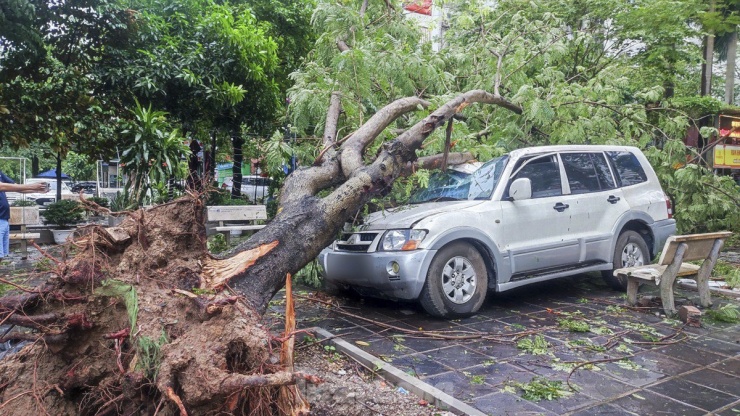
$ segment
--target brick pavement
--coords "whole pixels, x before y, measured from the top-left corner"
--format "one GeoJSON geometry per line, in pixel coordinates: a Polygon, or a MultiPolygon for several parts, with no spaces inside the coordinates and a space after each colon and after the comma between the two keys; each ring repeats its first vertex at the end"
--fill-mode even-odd
{"type": "MultiPolygon", "coordinates": [[[[583,275],[544,283],[489,297],[480,313],[473,317],[453,321],[431,318],[415,305],[348,296],[338,298],[346,312],[404,329],[494,335],[498,341],[482,339],[460,340],[438,340],[414,336],[345,315],[319,304],[302,299],[297,302],[297,318],[302,328],[318,326],[357,345],[411,375],[490,415],[556,414],[575,415],[627,414],[736,415],[740,410],[740,325],[713,323],[704,317],[702,328],[684,327],[682,323],[659,316],[661,310],[657,304],[638,311],[622,308],[624,297],[603,285],[598,277],[583,275]],[[554,400],[529,401],[522,398],[522,392],[513,383],[527,383],[538,377],[565,383],[574,364],[596,360],[596,365],[576,369],[569,381],[578,389],[570,396],[554,400]],[[549,344],[544,354],[537,355],[520,350],[514,342],[500,342],[501,338],[528,331],[541,336],[549,344]],[[589,324],[590,332],[572,332],[558,325],[558,320],[567,318],[589,324]]],[[[678,302],[690,303],[697,294],[681,290],[677,295],[678,302]]],[[[280,315],[282,308],[279,299],[271,309],[273,315],[280,315]]],[[[715,304],[738,301],[714,297],[715,304]]],[[[641,296],[651,289],[642,286],[641,296]]]]}

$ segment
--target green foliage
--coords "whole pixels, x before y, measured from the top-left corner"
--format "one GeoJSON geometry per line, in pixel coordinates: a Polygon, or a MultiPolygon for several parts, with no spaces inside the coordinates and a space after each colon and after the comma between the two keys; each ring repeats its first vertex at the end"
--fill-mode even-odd
{"type": "Polygon", "coordinates": [[[724,279],[726,285],[733,289],[740,287],[740,267],[737,267],[737,265],[722,260],[718,260],[715,265],[712,271],[712,277],[719,279],[724,279]]]}
{"type": "Polygon", "coordinates": [[[130,196],[128,189],[124,189],[123,193],[122,191],[117,191],[115,196],[110,200],[110,207],[111,211],[116,212],[120,212],[128,210],[135,209],[138,205],[136,201],[130,196]]]}
{"type": "Polygon", "coordinates": [[[535,355],[542,355],[547,354],[549,349],[550,345],[542,335],[536,335],[532,337],[523,338],[516,343],[518,349],[522,350],[527,353],[535,355]]]}
{"type": "Polygon", "coordinates": [[[102,286],[95,290],[95,295],[118,297],[122,298],[124,301],[129,319],[130,327],[132,331],[136,328],[136,324],[138,313],[138,297],[135,288],[131,285],[115,280],[106,280],[102,282],[102,286]]]}
{"type": "Polygon", "coordinates": [[[34,201],[17,199],[11,204],[11,206],[18,207],[24,207],[37,206],[36,202],[34,201]]]}
{"type": "Polygon", "coordinates": [[[123,153],[119,166],[123,166],[123,171],[129,178],[125,188],[139,204],[154,201],[157,194],[155,190],[166,186],[167,181],[180,172],[177,168],[180,158],[190,153],[189,148],[183,144],[183,140],[176,129],[171,129],[166,120],[166,112],[152,110],[151,105],[146,109],[137,103],[134,113],[134,120],[129,128],[122,132],[128,139],[128,147],[123,153]]]}
{"type": "Polygon", "coordinates": [[[66,228],[82,221],[83,217],[84,209],[79,202],[71,200],[61,200],[48,205],[46,209],[39,214],[44,218],[44,224],[54,224],[62,228],[66,228]]]}
{"type": "Polygon", "coordinates": [[[658,175],[664,190],[672,199],[674,206],[674,217],[677,221],[678,232],[684,234],[719,231],[723,230],[738,231],[738,226],[740,219],[740,189],[730,176],[716,176],[711,170],[695,164],[686,165],[686,149],[680,141],[672,140],[665,143],[663,149],[649,149],[646,153],[658,175]]]}
{"type": "Polygon", "coordinates": [[[559,319],[558,323],[560,327],[567,329],[571,332],[589,332],[591,328],[588,323],[582,320],[572,319],[559,319]]]}
{"type": "Polygon", "coordinates": [[[684,96],[674,98],[666,102],[669,106],[685,113],[690,118],[695,120],[707,116],[713,116],[719,113],[723,106],[723,103],[719,100],[710,96],[684,96]]]}
{"type": "Polygon", "coordinates": [[[227,206],[232,205],[236,206],[241,205],[249,205],[250,203],[246,198],[232,197],[231,193],[227,190],[215,190],[209,193],[206,205],[211,206],[220,206],[225,205],[227,206]]]}
{"type": "Polygon", "coordinates": [[[84,156],[73,151],[70,150],[62,164],[62,171],[73,178],[78,181],[82,181],[95,180],[95,163],[90,161],[84,156]]]}
{"type": "Polygon", "coordinates": [[[155,340],[149,337],[143,336],[138,339],[137,351],[138,359],[136,366],[136,370],[142,370],[146,378],[152,382],[156,381],[157,374],[162,360],[162,354],[161,347],[169,342],[166,334],[163,330],[159,338],[155,340]]]}
{"type": "Polygon", "coordinates": [[[207,244],[208,249],[211,253],[216,254],[222,253],[228,249],[228,246],[224,235],[220,233],[216,233],[208,239],[207,244]]]}
{"type": "Polygon", "coordinates": [[[305,266],[295,275],[296,283],[304,284],[310,287],[315,288],[322,288],[322,279],[319,273],[319,266],[318,261],[315,259],[305,266]]]}
{"type": "Polygon", "coordinates": [[[719,308],[715,309],[707,309],[706,312],[707,316],[712,320],[717,322],[730,323],[740,323],[740,310],[737,305],[732,304],[728,303],[719,308]]]}
{"type": "Polygon", "coordinates": [[[522,390],[522,398],[532,401],[549,400],[555,400],[572,395],[572,393],[564,388],[562,381],[552,381],[542,377],[535,377],[528,383],[512,383],[513,386],[522,390]]]}

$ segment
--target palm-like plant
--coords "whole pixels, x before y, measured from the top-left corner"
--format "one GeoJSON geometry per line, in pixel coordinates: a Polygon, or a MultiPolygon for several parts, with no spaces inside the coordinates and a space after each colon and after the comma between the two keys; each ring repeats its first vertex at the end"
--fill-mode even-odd
{"type": "Polygon", "coordinates": [[[177,129],[172,129],[168,123],[166,117],[167,113],[150,109],[151,105],[147,108],[142,107],[137,101],[134,112],[134,120],[130,128],[123,132],[130,139],[130,145],[124,152],[120,162],[124,173],[128,178],[126,188],[140,205],[153,198],[153,190],[156,184],[165,184],[169,179],[174,178],[180,173],[178,166],[181,157],[186,155],[191,151],[184,143],[177,129]]]}

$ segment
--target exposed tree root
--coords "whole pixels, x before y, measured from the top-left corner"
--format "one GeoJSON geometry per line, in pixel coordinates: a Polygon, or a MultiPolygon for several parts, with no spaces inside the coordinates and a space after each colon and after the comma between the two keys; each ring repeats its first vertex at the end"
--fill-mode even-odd
{"type": "Polygon", "coordinates": [[[281,363],[271,343],[276,342],[261,323],[262,317],[249,308],[243,297],[220,292],[235,274],[242,273],[278,245],[277,239],[224,260],[216,260],[206,252],[202,204],[194,198],[183,198],[160,208],[132,213],[118,228],[90,227],[70,245],[77,253],[71,257],[63,253],[60,260],[53,258],[55,266],[44,285],[38,288],[17,287],[20,293],[0,298],[0,321],[16,327],[0,339],[32,342],[21,351],[0,361],[0,413],[12,415],[45,414],[184,414],[243,413],[253,415],[300,414],[294,410],[308,408],[294,386],[296,380],[320,381],[309,375],[295,372],[281,363]]]}

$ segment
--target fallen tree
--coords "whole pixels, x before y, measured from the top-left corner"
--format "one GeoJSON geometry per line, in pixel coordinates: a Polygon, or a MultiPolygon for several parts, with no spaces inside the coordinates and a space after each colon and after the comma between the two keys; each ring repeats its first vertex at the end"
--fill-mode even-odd
{"type": "Polygon", "coordinates": [[[202,197],[195,194],[150,209],[129,213],[121,226],[113,228],[90,227],[71,244],[70,257],[49,258],[54,266],[47,281],[35,288],[19,288],[20,292],[0,299],[0,322],[16,327],[0,339],[32,341],[22,351],[0,362],[0,414],[209,414],[213,413],[270,414],[298,414],[306,408],[294,385],[297,380],[317,381],[307,374],[295,373],[280,346],[293,337],[290,329],[282,338],[275,338],[259,323],[271,299],[285,284],[286,274],[298,271],[332,241],[340,227],[373,197],[388,192],[395,179],[422,167],[434,167],[473,159],[470,153],[443,154],[417,159],[416,152],[434,130],[448,123],[468,105],[476,103],[492,104],[520,114],[521,108],[497,94],[475,89],[453,98],[381,148],[368,164],[365,150],[396,118],[430,104],[418,97],[402,98],[384,107],[347,138],[337,141],[337,125],[341,107],[341,95],[333,93],[324,131],[323,149],[313,165],[290,174],[281,192],[278,214],[266,227],[224,256],[212,257],[206,248],[202,197]]]}

